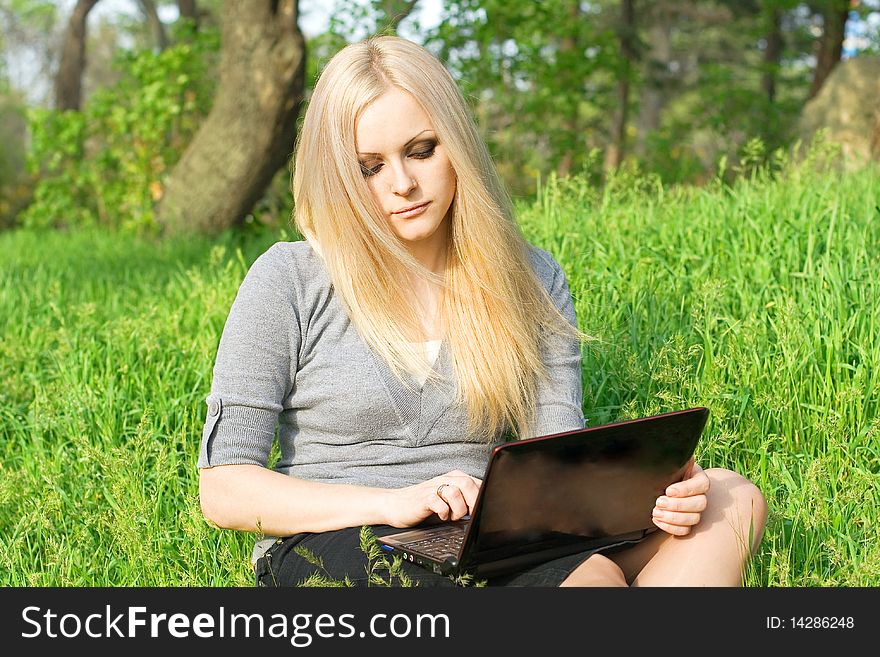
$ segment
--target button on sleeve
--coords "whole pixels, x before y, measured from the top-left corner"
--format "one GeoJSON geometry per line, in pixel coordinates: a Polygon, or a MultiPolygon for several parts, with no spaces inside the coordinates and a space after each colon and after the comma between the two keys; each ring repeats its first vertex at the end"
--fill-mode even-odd
{"type": "Polygon", "coordinates": [[[212,444],[217,423],[220,419],[222,408],[222,402],[217,398],[213,398],[209,396],[206,401],[208,409],[202,435],[198,463],[199,468],[211,467],[211,458],[212,444]]]}

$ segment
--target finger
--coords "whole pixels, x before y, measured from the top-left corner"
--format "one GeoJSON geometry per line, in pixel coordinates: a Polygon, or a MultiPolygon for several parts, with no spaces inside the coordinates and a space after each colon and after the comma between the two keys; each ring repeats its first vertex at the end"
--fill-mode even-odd
{"type": "Polygon", "coordinates": [[[708,501],[707,495],[702,494],[681,498],[677,498],[662,496],[656,499],[656,507],[662,510],[696,513],[704,511],[707,507],[708,501]]]}
{"type": "Polygon", "coordinates": [[[692,513],[668,511],[655,508],[652,512],[652,518],[663,522],[668,525],[683,526],[690,527],[699,523],[701,518],[701,513],[692,513]]]}
{"type": "Polygon", "coordinates": [[[460,491],[469,513],[473,508],[480,490],[479,484],[474,481],[472,477],[467,476],[457,480],[456,484],[460,491]]]}
{"type": "Polygon", "coordinates": [[[653,523],[660,529],[667,533],[677,536],[684,536],[690,533],[691,527],[689,526],[680,526],[668,524],[656,518],[653,518],[653,523]]]}
{"type": "Polygon", "coordinates": [[[440,496],[447,505],[451,512],[450,519],[455,520],[459,519],[468,513],[468,506],[460,489],[455,484],[451,484],[444,487],[441,492],[440,496]]]}
{"type": "Polygon", "coordinates": [[[449,505],[435,494],[429,500],[426,505],[427,508],[438,516],[441,520],[446,521],[450,519],[451,511],[449,505]]]}
{"type": "Polygon", "coordinates": [[[692,477],[668,486],[665,492],[667,496],[676,497],[687,497],[693,495],[704,494],[709,490],[710,482],[708,477],[701,468],[692,477]]]}

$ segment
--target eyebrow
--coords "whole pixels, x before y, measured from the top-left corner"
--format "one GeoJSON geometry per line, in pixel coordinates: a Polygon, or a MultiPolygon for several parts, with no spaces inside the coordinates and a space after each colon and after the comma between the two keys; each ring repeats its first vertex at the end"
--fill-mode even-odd
{"type": "MultiPolygon", "coordinates": [[[[425,129],[410,139],[404,144],[404,149],[426,132],[433,132],[433,129],[425,129]]],[[[358,156],[369,156],[367,155],[377,156],[381,155],[380,153],[370,152],[358,152],[358,156]]]]}

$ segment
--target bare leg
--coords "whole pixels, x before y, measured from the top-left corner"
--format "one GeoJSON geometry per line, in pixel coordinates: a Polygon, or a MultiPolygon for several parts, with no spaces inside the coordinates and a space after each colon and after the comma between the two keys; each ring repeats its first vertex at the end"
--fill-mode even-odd
{"type": "Polygon", "coordinates": [[[627,581],[634,586],[741,586],[744,567],[748,559],[753,556],[761,542],[767,517],[767,506],[762,494],[749,480],[727,469],[706,469],[711,483],[707,496],[708,503],[699,523],[686,536],[678,537],[659,531],[632,547],[608,555],[621,569],[627,581]]]}
{"type": "Polygon", "coordinates": [[[559,586],[564,587],[626,587],[628,584],[620,567],[610,559],[600,554],[594,554],[586,560],[565,579],[559,586]]]}
{"type": "Polygon", "coordinates": [[[593,555],[571,573],[561,586],[653,586],[741,586],[744,564],[756,551],[762,539],[767,516],[766,502],[757,487],[739,474],[723,469],[710,469],[706,471],[711,483],[707,496],[707,506],[698,525],[686,536],[676,537],[659,530],[636,545],[605,555],[593,555]]]}

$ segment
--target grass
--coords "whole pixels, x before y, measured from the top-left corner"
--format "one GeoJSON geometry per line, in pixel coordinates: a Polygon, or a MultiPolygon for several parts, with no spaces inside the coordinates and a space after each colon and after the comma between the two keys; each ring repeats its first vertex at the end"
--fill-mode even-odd
{"type": "MultiPolygon", "coordinates": [[[[521,226],[528,240],[554,254],[567,273],[581,327],[597,338],[583,352],[584,411],[591,424],[699,405],[712,411],[698,458],[704,467],[727,467],[752,478],[767,497],[771,514],[760,552],[746,575],[749,586],[874,586],[880,584],[880,294],[880,173],[876,168],[842,174],[808,165],[788,165],[774,177],[759,172],[730,185],[666,189],[650,178],[621,174],[600,191],[575,178],[549,181],[536,201],[520,207],[521,226]]],[[[0,585],[250,586],[252,536],[208,527],[198,510],[196,459],[216,346],[231,302],[249,263],[274,241],[299,238],[284,230],[156,243],[136,237],[95,232],[8,232],[0,238],[0,585]]]]}

